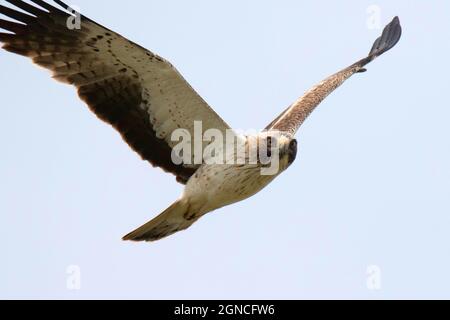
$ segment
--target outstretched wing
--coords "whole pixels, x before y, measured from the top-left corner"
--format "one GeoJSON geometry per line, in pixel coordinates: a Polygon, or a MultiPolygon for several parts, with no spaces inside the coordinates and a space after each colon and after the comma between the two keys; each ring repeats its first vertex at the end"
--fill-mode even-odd
{"type": "Polygon", "coordinates": [[[171,149],[177,142],[171,142],[171,133],[178,128],[187,129],[193,137],[194,121],[201,121],[203,131],[213,128],[225,131],[229,127],[207,104],[193,89],[169,62],[112,31],[77,13],[59,0],[54,1],[64,9],[58,9],[42,0],[31,0],[35,6],[20,0],[5,0],[26,12],[25,13],[0,5],[0,13],[16,21],[0,19],[0,28],[10,32],[0,34],[0,39],[5,50],[32,58],[35,63],[52,71],[55,79],[74,85],[77,89],[80,97],[100,119],[110,124],[119,131],[126,142],[143,158],[152,164],[176,175],[179,182],[185,183],[198,167],[191,164],[174,164],[171,157],[171,149]],[[76,18],[80,18],[81,28],[76,28],[76,18]]]}
{"type": "Polygon", "coordinates": [[[400,24],[399,18],[395,17],[384,29],[382,34],[375,42],[368,56],[324,80],[311,89],[273,121],[268,125],[267,130],[278,130],[294,136],[298,129],[313,110],[332,92],[351,76],[356,73],[365,72],[364,66],[371,62],[376,58],[396,45],[401,36],[402,30],[400,24]]]}

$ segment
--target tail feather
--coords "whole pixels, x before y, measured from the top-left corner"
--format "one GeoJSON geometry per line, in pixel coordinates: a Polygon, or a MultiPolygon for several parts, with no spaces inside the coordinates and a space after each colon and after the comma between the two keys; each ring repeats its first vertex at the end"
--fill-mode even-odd
{"type": "Polygon", "coordinates": [[[179,231],[184,230],[194,223],[198,219],[187,219],[186,217],[189,210],[189,204],[185,201],[178,200],[158,216],[135,230],[123,237],[123,240],[140,241],[155,241],[161,239],[179,231]]]}

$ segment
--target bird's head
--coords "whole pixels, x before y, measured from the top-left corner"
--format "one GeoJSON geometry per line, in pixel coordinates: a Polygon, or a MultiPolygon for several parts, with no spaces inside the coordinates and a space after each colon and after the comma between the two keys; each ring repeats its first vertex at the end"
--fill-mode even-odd
{"type": "Polygon", "coordinates": [[[266,167],[271,167],[277,168],[278,173],[280,173],[286,169],[295,161],[297,153],[297,140],[294,138],[286,134],[277,132],[267,132],[260,135],[259,140],[259,150],[260,162],[266,167]]]}

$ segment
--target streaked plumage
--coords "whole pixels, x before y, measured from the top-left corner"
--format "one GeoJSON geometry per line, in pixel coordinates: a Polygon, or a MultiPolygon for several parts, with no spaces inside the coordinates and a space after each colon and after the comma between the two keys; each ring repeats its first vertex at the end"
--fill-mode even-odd
{"type": "MultiPolygon", "coordinates": [[[[385,29],[381,37],[376,40],[368,56],[345,69],[329,77],[313,88],[287,109],[266,128],[270,132],[281,131],[282,135],[278,137],[280,169],[275,176],[262,176],[260,170],[263,164],[194,164],[188,163],[176,164],[172,161],[171,152],[175,144],[171,139],[172,132],[180,127],[194,135],[194,121],[202,121],[203,132],[209,129],[217,129],[224,134],[229,127],[192,88],[169,62],[114,32],[81,15],[81,29],[70,30],[67,26],[67,19],[73,15],[68,6],[58,0],[54,0],[62,9],[57,8],[42,0],[30,0],[34,5],[18,0],[5,0],[28,14],[0,5],[0,13],[14,21],[0,19],[0,28],[8,31],[0,33],[0,39],[5,50],[31,58],[35,63],[51,70],[55,79],[75,86],[80,97],[100,119],[112,125],[129,145],[145,160],[175,175],[178,181],[187,185],[180,199],[157,217],[123,238],[127,240],[146,241],[157,240],[188,227],[206,213],[249,197],[265,187],[294,161],[297,150],[297,143],[293,136],[307,117],[324,98],[354,74],[365,71],[364,66],[394,46],[401,37],[401,28],[397,16],[385,29]]],[[[267,132],[250,137],[237,137],[247,143],[252,139],[267,141],[267,132]]]]}

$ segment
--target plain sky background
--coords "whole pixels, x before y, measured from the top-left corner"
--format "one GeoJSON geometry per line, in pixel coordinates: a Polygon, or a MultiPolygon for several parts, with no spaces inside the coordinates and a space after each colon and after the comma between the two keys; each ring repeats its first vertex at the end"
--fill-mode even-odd
{"type": "Polygon", "coordinates": [[[324,102],[298,132],[299,152],[296,164],[260,193],[245,201],[207,215],[188,230],[153,244],[122,242],[120,237],[158,214],[177,198],[182,190],[173,177],[139,159],[112,128],[98,120],[78,98],[73,88],[53,81],[47,73],[24,58],[0,50],[1,115],[0,120],[0,252],[0,298],[147,298],[151,299],[282,298],[450,298],[450,150],[449,61],[450,3],[446,1],[195,1],[98,1],[78,0],[74,3],[89,17],[170,60],[216,111],[234,128],[262,128],[314,83],[365,56],[382,29],[368,28],[370,6],[378,5],[382,27],[398,14],[403,26],[403,36],[397,47],[368,66],[368,72],[354,76],[324,102]],[[81,271],[81,290],[67,289],[68,269],[73,264],[81,271]],[[377,265],[381,281],[379,290],[369,290],[367,268],[377,265]]]}

